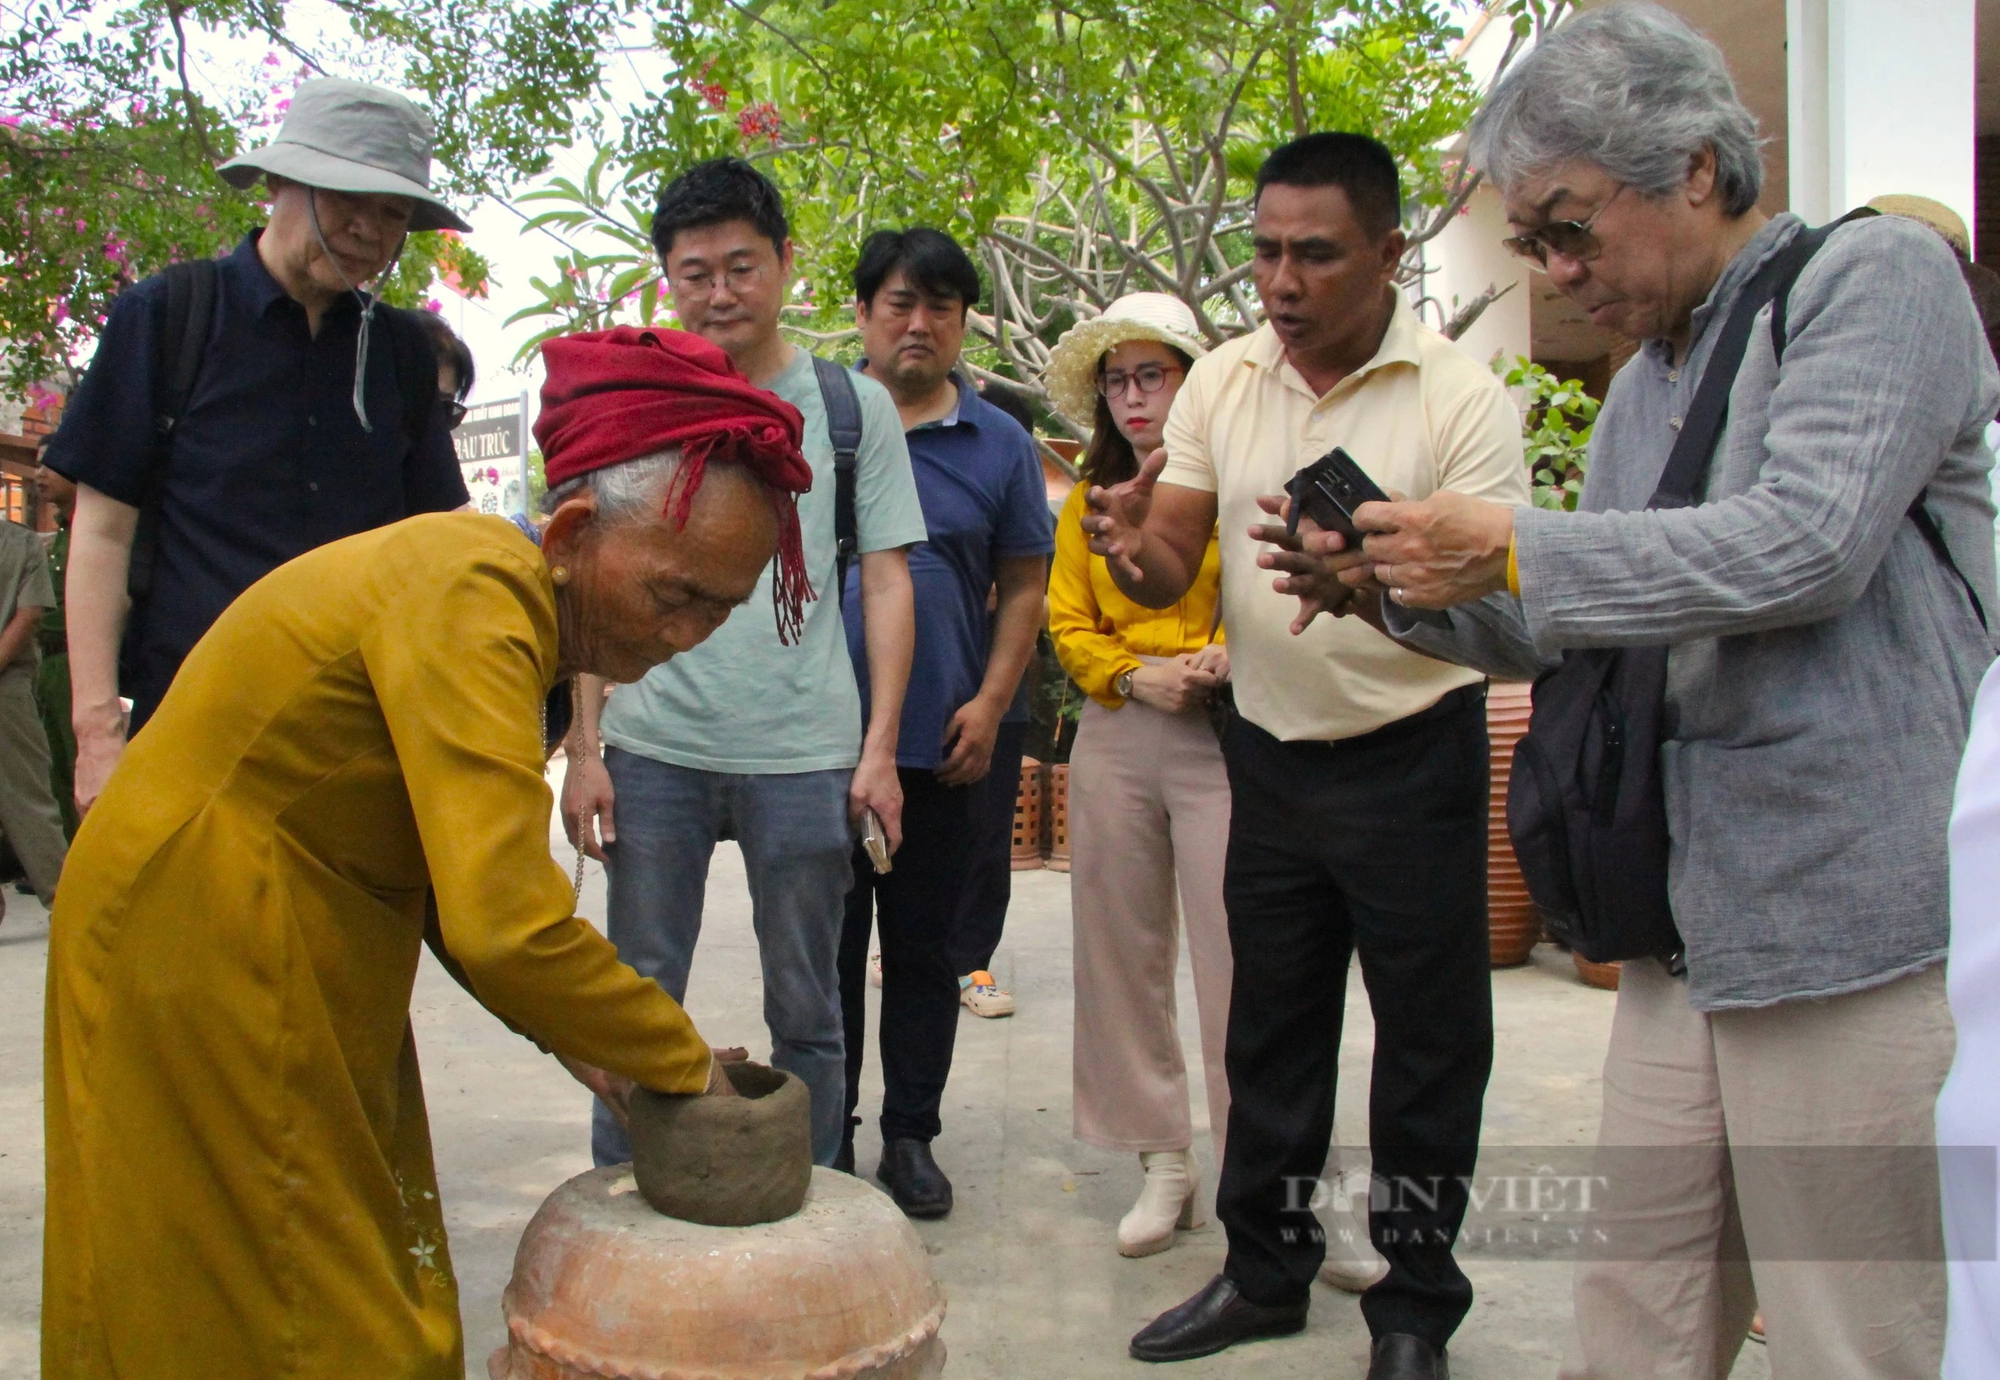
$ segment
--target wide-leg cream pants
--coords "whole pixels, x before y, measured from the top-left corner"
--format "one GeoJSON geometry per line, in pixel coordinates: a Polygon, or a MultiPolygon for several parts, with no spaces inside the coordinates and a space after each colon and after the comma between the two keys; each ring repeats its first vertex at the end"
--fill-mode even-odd
{"type": "Polygon", "coordinates": [[[1575,1317],[1562,1380],[1719,1380],[1729,1374],[1754,1310],[1762,1307],[1773,1380],[1928,1380],[1938,1374],[1945,1326],[1945,1274],[1932,1108],[1955,1048],[1942,964],[1857,994],[1702,1015],[1688,1005],[1684,984],[1651,961],[1625,963],[1606,1063],[1597,1173],[1606,1176],[1591,1224],[1606,1238],[1580,1255],[1574,1282],[1575,1317]]]}
{"type": "Polygon", "coordinates": [[[1230,815],[1230,794],[1219,746],[1205,713],[1170,715],[1132,700],[1116,711],[1087,703],[1072,752],[1068,806],[1074,936],[1074,1135],[1091,1145],[1136,1153],[1190,1147],[1193,1134],[1175,994],[1180,919],[1184,917],[1194,979],[1215,1164],[1221,1164],[1230,1101],[1223,1059],[1233,965],[1222,893],[1230,815]]]}

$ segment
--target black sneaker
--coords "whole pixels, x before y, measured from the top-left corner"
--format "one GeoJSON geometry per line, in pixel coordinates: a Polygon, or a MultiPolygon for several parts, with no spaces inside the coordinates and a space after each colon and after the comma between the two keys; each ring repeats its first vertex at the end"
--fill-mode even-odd
{"type": "Polygon", "coordinates": [[[861,1124],[861,1117],[855,1116],[850,1118],[843,1135],[842,1141],[831,1166],[835,1170],[851,1175],[855,1174],[854,1132],[861,1124]]]}

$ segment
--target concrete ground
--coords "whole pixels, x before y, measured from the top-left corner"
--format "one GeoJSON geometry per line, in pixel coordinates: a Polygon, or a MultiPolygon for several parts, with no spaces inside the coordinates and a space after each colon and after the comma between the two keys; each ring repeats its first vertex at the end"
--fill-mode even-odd
{"type": "MultiPolygon", "coordinates": [[[[1362,1377],[1368,1337],[1354,1298],[1317,1285],[1307,1332],[1160,1369],[1127,1359],[1126,1338],[1156,1314],[1196,1291],[1222,1264],[1223,1234],[1211,1223],[1161,1256],[1125,1261],[1112,1248],[1115,1225],[1138,1191],[1136,1159],[1083,1146],[1070,1137],[1071,959],[1067,877],[1040,871],[1017,873],[1006,938],[993,967],[1021,1004],[1016,1018],[991,1022],[963,1015],[937,1159],[955,1183],[957,1208],[946,1221],[916,1224],[949,1295],[947,1376],[959,1380],[1084,1380],[1085,1376],[1201,1380],[1211,1377],[1362,1377]]],[[[485,1380],[484,1357],[505,1337],[498,1304],[520,1232],[546,1193],[588,1167],[588,1096],[550,1060],[483,1012],[426,958],[413,1010],[466,1329],[469,1376],[485,1380]]],[[[1527,967],[1493,974],[1499,1055],[1484,1113],[1489,1162],[1504,1162],[1507,1148],[1588,1145],[1595,1138],[1600,1064],[1614,998],[1578,984],[1566,956],[1544,945],[1527,967]]],[[[10,890],[0,935],[0,1379],[35,1378],[42,1208],[41,1019],[48,919],[37,903],[10,890]]],[[[1467,1257],[1478,1300],[1450,1350],[1457,1380],[1507,1380],[1554,1375],[1568,1315],[1569,1264],[1519,1251],[1467,1257]]],[[[728,845],[718,852],[687,1006],[710,1040],[769,1055],[741,856],[728,845]]],[[[1337,1132],[1343,1145],[1362,1146],[1372,1025],[1358,975],[1347,994],[1337,1132]]],[[[1761,1346],[1746,1346],[1732,1380],[1765,1380],[1770,1373],[1761,1346]]],[[[1179,987],[1191,1069],[1199,1069],[1185,959],[1179,987]]],[[[582,911],[603,915],[603,874],[590,866],[582,911]]],[[[880,1108],[879,1068],[871,1041],[862,1109],[880,1108]]],[[[871,1173],[880,1147],[871,1119],[859,1136],[858,1164],[871,1173]]],[[[1206,1144],[1200,1077],[1192,1078],[1199,1152],[1206,1144]]]]}

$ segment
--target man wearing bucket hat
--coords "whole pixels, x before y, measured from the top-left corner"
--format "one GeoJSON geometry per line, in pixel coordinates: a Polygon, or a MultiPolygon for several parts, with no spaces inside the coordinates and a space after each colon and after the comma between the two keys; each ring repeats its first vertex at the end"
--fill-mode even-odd
{"type": "Polygon", "coordinates": [[[225,258],[175,265],[124,293],[114,305],[90,368],[73,396],[45,463],[79,486],[67,583],[78,806],[87,810],[135,733],[158,706],[188,652],[238,594],[282,562],[331,541],[420,513],[460,508],[467,500],[436,389],[436,353],[413,316],[379,304],[363,287],[392,269],[410,231],[470,228],[429,187],[432,121],[399,94],[330,77],[301,84],[276,139],[221,166],[219,175],[239,189],[267,179],[271,217],[225,258]],[[129,729],[119,696],[132,700],[129,729]]]}

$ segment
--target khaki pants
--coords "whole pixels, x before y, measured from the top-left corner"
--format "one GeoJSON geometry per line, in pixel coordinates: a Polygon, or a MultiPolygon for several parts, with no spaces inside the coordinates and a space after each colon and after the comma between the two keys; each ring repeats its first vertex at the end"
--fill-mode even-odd
{"type": "Polygon", "coordinates": [[[1598,1170],[1608,1180],[1591,1221],[1594,1242],[1575,1267],[1573,1330],[1561,1375],[1567,1380],[1721,1380],[1731,1369],[1754,1311],[1762,1307],[1774,1380],[1930,1380],[1939,1373],[1945,1316],[1945,1280],[1935,1159],[1930,1153],[1828,1148],[1933,1145],[1932,1107],[1954,1051],[1942,964],[1867,991],[1826,999],[1702,1015],[1688,1006],[1684,984],[1651,961],[1625,964],[1605,1069],[1598,1170]]]}
{"type": "Polygon", "coordinates": [[[28,668],[17,664],[0,671],[0,827],[44,905],[52,900],[67,850],[61,817],[51,792],[49,749],[34,691],[34,677],[28,668]]]}
{"type": "Polygon", "coordinates": [[[1070,761],[1069,814],[1074,941],[1074,1133],[1080,1140],[1102,1148],[1138,1152],[1184,1149],[1193,1141],[1188,1084],[1178,1029],[1175,988],[1180,918],[1185,920],[1196,994],[1215,1166],[1221,1163],[1230,1100],[1223,1058],[1233,969],[1222,885],[1230,815],[1230,792],[1219,746],[1205,714],[1169,715],[1132,700],[1113,712],[1092,701],[1084,709],[1070,761]]]}

